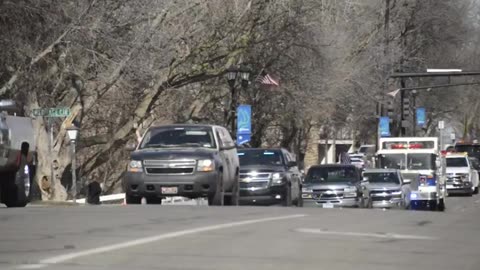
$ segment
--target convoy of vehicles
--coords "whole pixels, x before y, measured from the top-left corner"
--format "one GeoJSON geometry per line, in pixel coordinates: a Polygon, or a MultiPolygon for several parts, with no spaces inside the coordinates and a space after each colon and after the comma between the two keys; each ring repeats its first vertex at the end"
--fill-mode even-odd
{"type": "Polygon", "coordinates": [[[27,117],[16,116],[17,108],[16,104],[10,100],[1,100],[0,103],[0,203],[4,203],[8,207],[24,207],[30,202],[33,179],[35,172],[35,162],[36,148],[33,125],[31,119],[27,117]]]}
{"type": "Polygon", "coordinates": [[[343,164],[339,165],[335,164],[327,165],[318,165],[310,167],[304,181],[302,192],[305,207],[306,206],[317,206],[325,208],[342,207],[359,207],[363,205],[362,198],[362,194],[360,185],[362,178],[361,170],[357,166],[343,164]]]}
{"type": "Polygon", "coordinates": [[[303,203],[301,194],[302,184],[302,176],[293,155],[284,149],[266,149],[252,148],[250,149],[239,149],[238,153],[240,165],[240,196],[241,204],[276,204],[280,203],[285,206],[289,206],[293,204],[301,207],[303,203]]]}

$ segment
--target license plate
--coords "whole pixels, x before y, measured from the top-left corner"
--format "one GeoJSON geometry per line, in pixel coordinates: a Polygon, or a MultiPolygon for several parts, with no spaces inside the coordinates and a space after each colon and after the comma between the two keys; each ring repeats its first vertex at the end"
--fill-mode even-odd
{"type": "Polygon", "coordinates": [[[324,208],[334,208],[334,205],[331,203],[326,203],[321,206],[324,208]]]}
{"type": "Polygon", "coordinates": [[[178,188],[176,187],[162,187],[161,189],[161,193],[164,194],[177,194],[178,192],[178,188]]]}

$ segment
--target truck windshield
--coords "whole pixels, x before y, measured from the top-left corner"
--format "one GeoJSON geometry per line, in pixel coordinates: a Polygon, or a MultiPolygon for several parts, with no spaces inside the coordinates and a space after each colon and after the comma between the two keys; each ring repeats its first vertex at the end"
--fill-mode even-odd
{"type": "Polygon", "coordinates": [[[430,170],[434,169],[434,162],[433,155],[431,154],[413,154],[409,153],[407,156],[408,160],[408,169],[411,170],[430,170]]]}
{"type": "Polygon", "coordinates": [[[367,173],[368,172],[364,173],[364,177],[368,179],[368,182],[373,183],[393,183],[400,184],[400,180],[397,174],[398,173],[390,172],[371,172],[367,173]]]}
{"type": "Polygon", "coordinates": [[[263,165],[267,165],[280,166],[284,165],[283,159],[280,150],[239,150],[238,153],[239,158],[240,166],[263,165]]]}
{"type": "Polygon", "coordinates": [[[459,157],[460,158],[455,158],[451,157],[453,158],[447,158],[446,161],[447,167],[468,167],[467,159],[459,157]]]}
{"type": "Polygon", "coordinates": [[[405,165],[406,163],[405,158],[405,154],[383,154],[379,156],[380,160],[379,159],[381,168],[385,168],[398,169],[402,170],[405,169],[405,165]]]}
{"type": "Polygon", "coordinates": [[[193,147],[216,148],[215,140],[214,139],[212,129],[207,127],[161,127],[152,129],[146,133],[140,145],[140,149],[151,148],[159,148],[182,147],[193,147]]]}
{"type": "Polygon", "coordinates": [[[306,183],[325,183],[346,182],[358,182],[358,176],[354,167],[343,167],[337,166],[339,167],[314,167],[309,170],[305,180],[306,183]]]}

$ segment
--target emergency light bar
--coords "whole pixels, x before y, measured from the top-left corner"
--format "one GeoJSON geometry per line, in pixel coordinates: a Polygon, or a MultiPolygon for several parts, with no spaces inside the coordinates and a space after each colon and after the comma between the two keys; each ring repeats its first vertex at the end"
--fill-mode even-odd
{"type": "Polygon", "coordinates": [[[404,144],[400,143],[401,144],[393,144],[390,146],[392,150],[393,149],[424,149],[424,145],[419,143],[408,144],[404,144]]]}

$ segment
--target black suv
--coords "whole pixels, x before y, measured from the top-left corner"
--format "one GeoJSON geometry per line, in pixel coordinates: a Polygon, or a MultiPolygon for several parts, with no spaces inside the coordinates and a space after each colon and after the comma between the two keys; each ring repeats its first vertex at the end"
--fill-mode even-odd
{"type": "Polygon", "coordinates": [[[289,206],[293,203],[297,206],[302,206],[303,204],[301,193],[302,189],[302,183],[301,174],[297,166],[294,156],[285,149],[238,149],[238,154],[240,162],[240,200],[242,204],[274,204],[281,203],[285,206],[289,206]]]}
{"type": "Polygon", "coordinates": [[[239,191],[238,187],[239,167],[236,146],[229,133],[224,127],[209,125],[166,125],[149,128],[138,145],[131,154],[131,159],[128,165],[123,181],[127,204],[140,204],[142,197],[146,197],[147,203],[161,204],[163,198],[171,196],[179,196],[191,198],[207,197],[209,205],[238,205],[239,191]]]}

